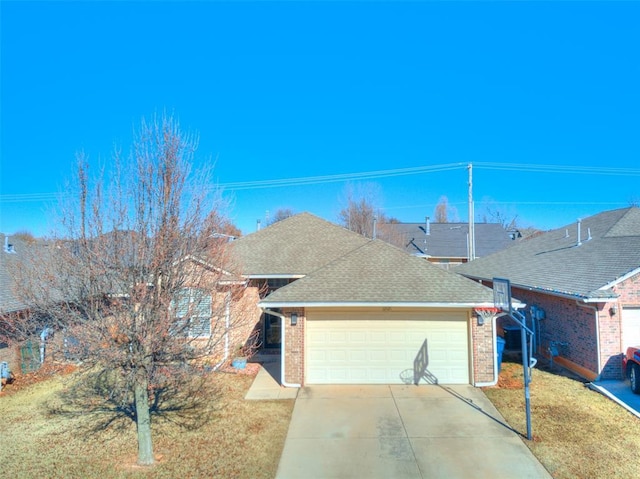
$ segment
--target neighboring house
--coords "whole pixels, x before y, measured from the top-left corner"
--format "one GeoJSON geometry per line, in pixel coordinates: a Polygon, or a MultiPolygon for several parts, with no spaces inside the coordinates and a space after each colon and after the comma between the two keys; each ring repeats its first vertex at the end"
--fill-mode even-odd
{"type": "Polygon", "coordinates": [[[604,212],[563,227],[518,242],[513,247],[458,267],[455,271],[489,286],[495,276],[511,280],[512,295],[528,305],[527,316],[536,329],[539,354],[559,354],[556,360],[589,379],[622,377],[622,353],[630,344],[640,344],[640,208],[632,207],[604,212]]]}
{"type": "MultiPolygon", "coordinates": [[[[194,283],[187,277],[182,288],[171,305],[171,313],[175,317],[176,333],[187,337],[193,346],[205,348],[214,363],[223,362],[230,358],[236,348],[250,337],[260,313],[257,303],[259,299],[255,289],[245,289],[246,280],[219,269],[201,258],[187,256],[180,261],[190,263],[197,278],[206,277],[194,283]],[[210,272],[211,279],[205,279],[210,272]]],[[[29,307],[20,297],[21,281],[32,279],[39,282],[40,275],[33,275],[33,268],[24,267],[38,260],[38,267],[52,257],[50,253],[64,246],[74,252],[74,243],[59,244],[54,250],[42,241],[27,242],[0,234],[3,246],[0,255],[0,337],[21,341],[24,331],[19,334],[12,334],[9,326],[15,318],[28,318],[32,313],[29,307]],[[28,276],[22,277],[21,272],[28,276]]],[[[0,361],[8,361],[12,371],[30,370],[38,366],[40,361],[40,334],[50,323],[42,318],[39,325],[34,325],[32,347],[25,349],[23,345],[12,347],[0,340],[0,361]],[[25,361],[29,361],[29,367],[25,368],[25,361]],[[25,359],[25,352],[29,352],[29,357],[25,359]],[[35,360],[37,364],[30,365],[35,360]]],[[[103,291],[104,299],[110,298],[109,315],[104,317],[104,324],[115,342],[127,342],[118,323],[115,304],[126,302],[131,284],[114,275],[113,290],[103,291]]],[[[82,350],[81,338],[83,333],[72,328],[49,339],[47,351],[61,350],[63,357],[77,357],[77,350],[82,350]]],[[[110,250],[122,260],[122,251],[132,252],[134,242],[126,241],[127,237],[133,237],[134,233],[117,231],[109,233],[95,241],[102,252],[110,250]],[[125,241],[113,241],[114,235],[120,235],[125,241]]],[[[131,253],[124,258],[125,265],[133,257],[131,253]]],[[[44,297],[56,297],[45,293],[44,297]]],[[[25,325],[23,321],[17,323],[25,325]]]]}
{"type": "Polygon", "coordinates": [[[265,286],[270,289],[258,304],[264,312],[262,320],[265,346],[280,348],[282,353],[282,384],[290,386],[313,384],[382,384],[412,382],[421,379],[433,382],[484,385],[497,381],[495,321],[488,321],[481,325],[474,309],[493,305],[493,295],[490,289],[430,264],[380,240],[371,240],[304,212],[232,242],[233,249],[245,275],[257,290],[265,286]]]}
{"type": "MultiPolygon", "coordinates": [[[[15,293],[16,286],[16,281],[12,274],[13,266],[20,263],[29,244],[18,239],[0,233],[0,241],[1,245],[0,256],[0,337],[4,336],[8,332],[6,319],[16,316],[28,314],[28,310],[27,305],[20,300],[15,293]]],[[[19,366],[19,359],[16,348],[9,348],[8,343],[3,343],[0,339],[0,362],[5,361],[9,363],[11,370],[17,370],[19,366]]]]}
{"type": "MultiPolygon", "coordinates": [[[[387,223],[379,225],[377,236],[381,239],[401,248],[411,255],[419,256],[446,269],[467,262],[469,257],[469,223],[431,223],[428,219],[423,223],[387,223]]],[[[520,235],[519,231],[507,231],[499,223],[476,223],[474,227],[475,241],[475,257],[483,257],[512,246],[520,235]]]]}

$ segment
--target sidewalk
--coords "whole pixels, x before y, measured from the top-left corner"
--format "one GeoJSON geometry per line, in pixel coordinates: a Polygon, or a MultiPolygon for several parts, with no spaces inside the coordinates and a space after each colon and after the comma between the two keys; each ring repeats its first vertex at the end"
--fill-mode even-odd
{"type": "Polygon", "coordinates": [[[246,400],[267,400],[290,399],[296,399],[299,388],[288,388],[280,385],[280,355],[271,355],[269,356],[263,356],[264,361],[250,388],[245,397],[246,400]]]}

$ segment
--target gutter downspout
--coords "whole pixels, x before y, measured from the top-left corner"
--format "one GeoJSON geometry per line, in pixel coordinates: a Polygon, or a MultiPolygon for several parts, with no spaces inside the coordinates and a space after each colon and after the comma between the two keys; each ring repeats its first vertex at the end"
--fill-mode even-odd
{"type": "Polygon", "coordinates": [[[228,360],[229,354],[229,338],[230,316],[230,309],[231,293],[227,292],[225,300],[225,338],[224,355],[222,360],[217,364],[213,368],[214,371],[218,370],[228,360]]]}
{"type": "Polygon", "coordinates": [[[286,348],[285,337],[285,320],[286,318],[284,314],[267,309],[263,309],[263,312],[280,318],[281,320],[281,383],[283,387],[300,388],[302,384],[287,383],[285,373],[285,352],[286,348]]]}
{"type": "Polygon", "coordinates": [[[597,360],[597,375],[596,380],[600,379],[601,369],[602,371],[601,358],[600,332],[599,318],[598,311],[597,307],[587,304],[580,302],[576,299],[576,305],[589,309],[594,311],[596,331],[596,338],[597,360]]]}
{"type": "Polygon", "coordinates": [[[477,387],[487,387],[494,386],[497,384],[499,377],[499,368],[497,354],[497,337],[496,322],[498,317],[504,314],[498,314],[493,316],[492,320],[493,336],[493,340],[494,362],[494,378],[492,381],[475,383],[474,386],[477,387]]]}

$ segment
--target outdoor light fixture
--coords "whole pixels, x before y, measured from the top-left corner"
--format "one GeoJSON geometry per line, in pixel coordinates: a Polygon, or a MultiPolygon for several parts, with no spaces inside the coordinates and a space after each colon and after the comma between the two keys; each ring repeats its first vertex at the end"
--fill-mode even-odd
{"type": "Polygon", "coordinates": [[[480,314],[478,314],[477,317],[477,325],[480,326],[484,325],[484,317],[480,314]]]}
{"type": "Polygon", "coordinates": [[[614,303],[610,308],[609,311],[610,315],[612,316],[616,315],[617,311],[617,304],[614,303]]]}
{"type": "Polygon", "coordinates": [[[292,313],[291,316],[291,326],[295,326],[297,323],[298,317],[297,313],[292,313]]]}

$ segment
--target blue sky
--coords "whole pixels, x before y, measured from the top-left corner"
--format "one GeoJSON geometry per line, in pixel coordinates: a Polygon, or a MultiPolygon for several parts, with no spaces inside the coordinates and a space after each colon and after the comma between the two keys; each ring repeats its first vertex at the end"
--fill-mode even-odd
{"type": "MultiPolygon", "coordinates": [[[[174,112],[184,129],[200,133],[199,161],[216,161],[215,177],[220,184],[340,175],[423,167],[414,174],[367,179],[356,174],[355,180],[377,183],[380,203],[386,214],[407,222],[418,222],[432,215],[439,198],[445,194],[463,222],[467,220],[467,164],[472,162],[477,220],[481,220],[487,203],[526,224],[546,229],[561,226],[578,218],[640,201],[640,2],[281,2],[2,2],[1,7],[1,111],[0,231],[8,234],[25,228],[39,235],[48,232],[48,206],[72,174],[76,151],[84,149],[92,162],[108,162],[115,144],[127,149],[140,119],[163,111],[174,112]]],[[[256,221],[281,208],[311,212],[335,222],[346,183],[332,180],[311,185],[225,190],[233,205],[229,216],[247,234],[255,229],[256,221]]]]}

